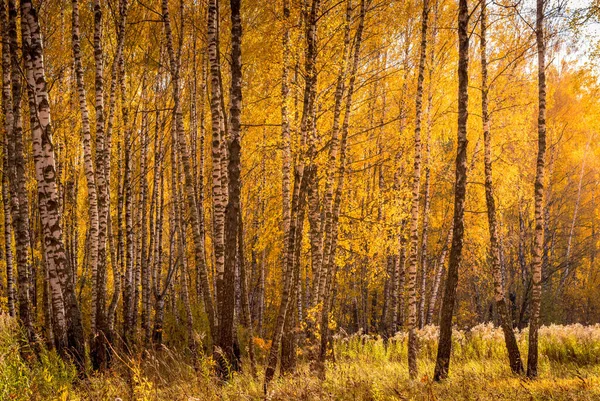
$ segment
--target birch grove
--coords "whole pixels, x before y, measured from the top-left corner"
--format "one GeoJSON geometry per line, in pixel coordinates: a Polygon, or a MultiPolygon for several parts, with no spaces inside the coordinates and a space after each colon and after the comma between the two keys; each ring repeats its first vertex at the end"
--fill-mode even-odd
{"type": "Polygon", "coordinates": [[[157,396],[172,378],[190,371],[226,392],[251,379],[253,392],[278,400],[287,385],[309,400],[341,377],[346,364],[380,346],[388,368],[397,370],[397,394],[428,388],[434,394],[464,372],[458,341],[470,341],[480,327],[499,326],[502,362],[497,369],[532,379],[549,377],[547,327],[578,323],[587,329],[600,321],[598,258],[598,105],[595,42],[581,34],[599,17],[595,5],[570,7],[553,0],[508,4],[485,1],[417,0],[405,3],[370,0],[281,0],[263,3],[241,0],[58,1],[0,0],[1,100],[0,316],[19,330],[18,356],[30,370],[53,361],[82,381],[121,376],[130,399],[157,396]],[[300,378],[315,382],[315,388],[291,385],[300,378]],[[152,369],[172,375],[145,381],[152,369]],[[190,369],[176,369],[178,363],[189,363],[190,369]]]}

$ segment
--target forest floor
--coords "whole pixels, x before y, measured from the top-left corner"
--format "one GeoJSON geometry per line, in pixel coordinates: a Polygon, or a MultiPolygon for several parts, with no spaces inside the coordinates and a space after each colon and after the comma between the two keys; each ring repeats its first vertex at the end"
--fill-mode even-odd
{"type": "MultiPolygon", "coordinates": [[[[540,377],[536,380],[530,381],[511,374],[497,330],[485,326],[474,334],[457,333],[449,379],[440,384],[431,381],[435,351],[435,330],[426,328],[421,334],[421,345],[419,355],[419,379],[413,381],[408,378],[405,345],[401,334],[385,346],[381,339],[357,335],[343,339],[336,339],[335,362],[328,363],[325,380],[320,380],[301,355],[296,372],[274,379],[267,396],[263,394],[261,364],[268,348],[262,341],[256,341],[260,376],[255,380],[246,368],[225,384],[215,379],[212,358],[200,358],[194,367],[186,357],[165,347],[162,351],[135,358],[118,355],[111,369],[101,374],[90,374],[83,379],[78,378],[74,368],[63,363],[54,352],[42,351],[38,360],[26,362],[20,357],[15,325],[0,317],[0,400],[181,400],[192,401],[235,400],[311,401],[324,400],[494,400],[600,400],[600,326],[552,326],[541,333],[540,356],[540,377]]],[[[522,342],[525,335],[519,335],[521,350],[527,349],[522,342]]]]}

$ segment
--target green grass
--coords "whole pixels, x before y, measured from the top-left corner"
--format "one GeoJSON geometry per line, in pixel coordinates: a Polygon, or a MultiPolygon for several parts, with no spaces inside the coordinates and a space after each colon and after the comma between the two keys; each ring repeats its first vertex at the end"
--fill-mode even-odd
{"type": "MultiPolygon", "coordinates": [[[[276,378],[270,387],[266,400],[293,400],[476,400],[600,400],[600,326],[553,326],[542,328],[540,335],[540,377],[531,382],[510,373],[500,331],[492,326],[480,325],[468,332],[455,332],[449,379],[441,384],[431,382],[436,344],[437,329],[430,327],[420,330],[419,379],[411,381],[408,376],[406,357],[406,337],[400,333],[386,344],[381,339],[358,335],[335,339],[335,363],[327,363],[326,380],[320,380],[301,355],[297,373],[276,378]]],[[[245,370],[227,383],[220,383],[213,375],[213,363],[211,358],[200,359],[194,367],[186,356],[168,349],[131,357],[117,355],[113,368],[100,374],[90,372],[86,378],[78,379],[72,366],[64,364],[54,352],[42,350],[39,360],[24,361],[19,354],[19,331],[14,321],[0,315],[0,400],[114,400],[118,397],[124,400],[254,400],[265,399],[262,388],[262,367],[256,380],[245,370]]],[[[268,346],[259,340],[257,350],[259,362],[264,359],[268,346]]],[[[527,332],[517,333],[521,351],[526,351],[527,332]]]]}

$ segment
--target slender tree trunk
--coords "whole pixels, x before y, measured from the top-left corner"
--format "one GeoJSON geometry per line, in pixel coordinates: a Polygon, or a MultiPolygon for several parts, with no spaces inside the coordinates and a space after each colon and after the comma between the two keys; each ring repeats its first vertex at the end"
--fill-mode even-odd
{"type": "Polygon", "coordinates": [[[434,16],[432,32],[431,33],[428,72],[429,85],[428,83],[427,105],[426,112],[427,116],[425,154],[425,183],[424,202],[421,243],[421,275],[419,307],[419,327],[421,328],[425,325],[426,321],[425,309],[427,281],[429,269],[428,248],[429,219],[431,203],[431,134],[433,127],[432,113],[433,103],[433,75],[435,59],[435,51],[436,37],[438,26],[438,17],[437,0],[434,6],[434,16]]]}
{"type": "Polygon", "coordinates": [[[256,369],[256,364],[254,346],[254,333],[252,317],[250,309],[248,285],[248,277],[244,255],[243,230],[243,226],[240,212],[240,219],[238,235],[238,260],[240,273],[242,304],[242,310],[244,318],[244,324],[246,325],[248,333],[248,351],[250,363],[251,374],[255,379],[257,374],[256,369]]]}
{"type": "MultiPolygon", "coordinates": [[[[428,268],[428,257],[427,246],[429,226],[429,218],[431,201],[430,176],[430,138],[431,124],[428,123],[426,148],[425,167],[425,185],[423,217],[422,225],[421,246],[421,257],[420,261],[421,267],[420,271],[421,275],[419,309],[419,328],[423,327],[425,323],[425,305],[428,268]]],[[[431,99],[429,99],[428,109],[430,109],[431,99]]]]}
{"type": "Polygon", "coordinates": [[[452,242],[452,237],[453,231],[452,226],[448,229],[447,236],[441,251],[440,257],[437,264],[433,282],[426,320],[426,325],[432,324],[436,323],[433,318],[434,313],[435,309],[439,296],[439,291],[442,277],[444,272],[444,268],[447,254],[452,242]]]}
{"type": "MultiPolygon", "coordinates": [[[[164,296],[160,286],[162,274],[163,242],[163,228],[164,206],[164,179],[161,174],[159,185],[159,195],[156,226],[157,235],[155,248],[153,251],[155,254],[153,266],[153,281],[154,307],[155,312],[154,319],[154,323],[152,335],[152,341],[155,346],[160,346],[162,342],[162,329],[164,317],[164,296]]],[[[172,262],[172,252],[170,255],[169,271],[171,270],[172,262]]]]}
{"type": "Polygon", "coordinates": [[[400,225],[400,231],[398,237],[398,254],[394,255],[393,270],[393,280],[390,287],[391,297],[391,301],[389,307],[387,328],[388,330],[388,336],[392,337],[398,329],[399,325],[399,312],[403,305],[404,270],[404,266],[406,257],[405,234],[406,219],[403,219],[400,225]]]}
{"type": "Polygon", "coordinates": [[[303,165],[298,165],[295,172],[289,235],[286,255],[287,257],[286,265],[283,270],[284,274],[283,281],[283,289],[271,345],[267,361],[267,366],[265,371],[264,392],[267,393],[268,386],[274,375],[276,367],[283,334],[285,321],[291,299],[292,287],[295,282],[294,271],[294,254],[293,250],[295,246],[297,234],[301,235],[301,231],[297,230],[299,222],[297,217],[305,207],[306,203],[306,190],[307,182],[312,179],[311,175],[315,172],[309,168],[304,171],[303,165]]]}
{"type": "MultiPolygon", "coordinates": [[[[560,294],[571,272],[570,263],[572,244],[576,224],[581,201],[583,180],[585,173],[585,168],[589,147],[593,137],[592,133],[589,137],[583,156],[580,171],[576,199],[567,242],[567,246],[565,258],[565,267],[558,286],[557,294],[560,294]]],[[[547,219],[545,221],[547,224],[547,219]]]]}
{"type": "Polygon", "coordinates": [[[452,244],[450,252],[448,271],[443,301],[441,309],[440,332],[434,377],[435,382],[447,378],[449,368],[452,340],[452,319],[456,297],[459,267],[462,260],[462,252],[464,233],[464,207],[466,195],[467,165],[467,145],[468,91],[469,36],[468,27],[469,13],[467,0],[459,0],[458,25],[459,52],[458,73],[459,80],[458,91],[458,135],[456,165],[456,177],[452,244]]]}
{"type": "MultiPolygon", "coordinates": [[[[185,137],[182,110],[181,106],[180,69],[180,53],[176,56],[173,44],[173,38],[167,0],[162,0],[162,6],[163,20],[167,42],[167,47],[169,58],[169,63],[171,67],[174,105],[173,110],[174,122],[177,135],[177,141],[179,149],[179,155],[184,173],[185,193],[187,199],[188,211],[193,234],[195,264],[201,266],[204,259],[204,243],[200,228],[200,218],[198,208],[196,202],[196,196],[194,190],[194,178],[192,172],[187,141],[185,137]]],[[[200,269],[204,305],[207,312],[211,333],[214,339],[216,335],[216,314],[211,294],[208,273],[206,269],[200,269]]]]}
{"type": "Polygon", "coordinates": [[[90,353],[92,361],[92,365],[95,369],[108,365],[110,353],[110,347],[105,343],[110,336],[106,311],[106,271],[108,263],[107,244],[107,236],[110,205],[109,198],[108,176],[111,171],[105,171],[105,152],[108,145],[105,142],[104,91],[104,70],[102,38],[102,5],[100,0],[94,0],[93,6],[94,12],[94,43],[95,77],[96,160],[95,170],[98,195],[98,256],[96,280],[95,279],[96,295],[95,325],[97,332],[94,336],[90,346],[90,353]]]}
{"type": "Polygon", "coordinates": [[[339,69],[334,100],[332,135],[329,147],[324,195],[324,229],[323,233],[325,237],[323,248],[323,256],[321,262],[313,272],[315,284],[314,283],[312,304],[315,305],[323,300],[325,283],[328,275],[327,271],[323,269],[330,257],[332,240],[331,236],[332,230],[333,202],[334,182],[337,162],[340,144],[340,119],[344,97],[346,76],[346,72],[350,59],[351,46],[350,45],[350,36],[352,13],[352,1],[348,0],[346,8],[344,38],[342,54],[342,58],[339,69]]]}
{"type": "Polygon", "coordinates": [[[482,111],[484,146],[484,164],[487,213],[490,236],[490,250],[495,291],[495,299],[498,315],[503,332],[511,369],[515,374],[523,374],[523,367],[517,342],[512,326],[512,320],[509,315],[505,294],[505,289],[503,284],[500,254],[500,244],[498,236],[498,227],[492,176],[492,158],[490,124],[488,109],[488,91],[487,50],[486,33],[487,25],[486,2],[482,1],[481,6],[480,26],[481,30],[481,57],[482,79],[482,111]]]}
{"type": "MultiPolygon", "coordinates": [[[[204,190],[205,156],[205,140],[206,136],[205,121],[205,100],[207,96],[207,62],[206,53],[203,49],[201,61],[202,65],[201,71],[200,116],[200,120],[198,123],[197,96],[197,69],[194,55],[192,94],[191,92],[191,104],[192,136],[198,136],[197,131],[200,131],[199,143],[197,151],[197,156],[198,160],[194,169],[196,178],[195,183],[199,221],[200,237],[204,251],[200,260],[201,263],[196,264],[196,279],[195,288],[198,300],[202,300],[202,273],[207,271],[206,251],[205,240],[206,232],[204,212],[204,201],[205,197],[204,190]]],[[[194,50],[196,47],[196,32],[194,29],[194,50]]],[[[196,145],[191,147],[196,150],[196,145]]]]}
{"type": "Polygon", "coordinates": [[[415,379],[418,373],[417,362],[417,351],[418,347],[416,335],[417,317],[417,304],[416,281],[418,262],[418,242],[419,238],[418,227],[420,195],[421,167],[421,127],[424,72],[426,55],[428,22],[429,6],[429,0],[423,0],[423,8],[421,26],[421,39],[416,98],[415,143],[414,168],[412,191],[411,222],[410,239],[410,261],[408,273],[408,289],[409,306],[408,329],[409,333],[408,344],[408,360],[409,372],[411,379],[415,379]]]}
{"type": "Polygon", "coordinates": [[[96,176],[94,168],[94,161],[92,153],[90,120],[88,111],[81,56],[79,12],[79,4],[78,0],[72,0],[72,41],[74,64],[81,117],[81,129],[84,157],[84,169],[87,182],[89,214],[89,235],[90,239],[88,247],[90,268],[92,274],[91,295],[91,323],[92,339],[98,334],[96,331],[96,313],[98,308],[97,304],[98,274],[98,245],[99,241],[98,236],[99,225],[98,216],[98,198],[96,188],[96,176]]]}
{"type": "Polygon", "coordinates": [[[527,364],[527,378],[537,378],[538,370],[538,341],[539,319],[541,303],[542,257],[544,242],[544,218],[543,214],[544,194],[545,157],[546,149],[546,99],[545,50],[544,27],[544,0],[537,0],[536,27],[536,35],[538,62],[538,149],[534,195],[535,219],[535,231],[531,265],[532,283],[531,310],[529,336],[529,348],[527,364]]]}
{"type": "Polygon", "coordinates": [[[323,304],[323,309],[321,315],[321,340],[319,356],[320,373],[323,379],[325,375],[324,364],[330,339],[329,326],[329,314],[332,307],[333,297],[333,291],[336,274],[335,254],[336,255],[339,226],[339,218],[345,178],[347,142],[355,83],[360,57],[360,53],[367,4],[365,0],[361,0],[360,7],[359,22],[354,43],[354,49],[344,112],[344,119],[342,125],[342,136],[341,140],[338,179],[334,203],[333,205],[332,228],[330,235],[331,241],[331,246],[323,273],[327,275],[324,287],[323,304]]]}
{"type": "MultiPolygon", "coordinates": [[[[150,272],[147,257],[149,247],[146,241],[148,230],[147,200],[148,186],[147,174],[148,175],[147,159],[149,135],[149,129],[148,114],[145,110],[142,114],[140,139],[141,143],[140,166],[140,181],[139,218],[138,228],[140,231],[138,253],[137,257],[141,272],[141,327],[145,344],[151,339],[146,334],[150,332],[150,272]]],[[[144,102],[145,93],[142,96],[144,102]]]]}
{"type": "MultiPolygon", "coordinates": [[[[100,155],[102,159],[99,163],[104,165],[97,170],[103,170],[105,174],[105,182],[104,187],[105,203],[100,221],[101,225],[105,216],[107,221],[107,239],[112,242],[110,233],[111,229],[110,198],[112,134],[116,112],[116,107],[118,76],[124,50],[125,30],[127,15],[129,7],[128,0],[119,0],[120,17],[117,28],[117,47],[112,66],[109,99],[109,112],[103,149],[100,155]]],[[[115,335],[115,328],[116,312],[121,294],[122,268],[123,263],[124,245],[122,231],[122,225],[123,197],[120,189],[121,183],[121,158],[119,158],[117,186],[118,190],[117,211],[117,245],[113,251],[111,262],[113,274],[113,293],[107,314],[107,327],[109,342],[113,342],[115,335]]],[[[105,288],[105,277],[99,284],[105,288]]],[[[100,273],[104,273],[101,267],[100,273]]],[[[99,230],[102,232],[102,225],[99,230]]]]}
{"type": "MultiPolygon", "coordinates": [[[[281,95],[282,97],[281,114],[282,122],[282,209],[283,222],[284,244],[288,244],[288,237],[290,222],[290,209],[291,205],[290,192],[290,176],[292,152],[288,104],[289,102],[289,61],[291,49],[290,44],[290,24],[289,20],[290,16],[289,1],[283,0],[283,22],[284,30],[282,40],[283,47],[282,56],[283,58],[281,95]]],[[[284,253],[283,258],[284,264],[286,259],[286,255],[284,253]]]]}
{"type": "MultiPolygon", "coordinates": [[[[2,195],[4,219],[4,229],[6,272],[6,278],[7,282],[6,291],[8,312],[11,317],[15,317],[15,307],[14,303],[15,299],[14,288],[14,277],[13,279],[14,270],[12,246],[12,234],[13,236],[10,205],[9,184],[7,174],[8,167],[7,158],[8,160],[6,153],[3,159],[2,186],[2,195]]],[[[5,140],[5,149],[7,148],[5,140]]]]}
{"type": "MultiPolygon", "coordinates": [[[[210,79],[211,99],[210,105],[212,120],[212,185],[213,207],[213,233],[216,280],[224,274],[224,240],[226,195],[224,191],[222,164],[225,137],[222,104],[221,74],[219,61],[218,0],[210,0],[208,6],[208,28],[207,32],[210,79]]],[[[217,316],[220,316],[220,305],[217,300],[217,316]]],[[[215,317],[215,329],[218,322],[215,317]]],[[[214,332],[213,337],[218,335],[214,332]]]]}
{"type": "MultiPolygon", "coordinates": [[[[294,246],[286,251],[293,256],[293,264],[287,267],[293,270],[287,273],[293,277],[291,293],[284,328],[281,350],[281,361],[280,368],[281,374],[289,372],[293,372],[296,367],[297,361],[298,326],[301,321],[301,317],[298,311],[301,294],[301,262],[302,236],[304,229],[304,225],[305,209],[300,209],[297,214],[292,217],[297,220],[295,228],[296,232],[294,246]]],[[[312,180],[316,174],[316,170],[311,170],[312,180]]],[[[310,192],[307,187],[307,200],[310,192]]],[[[311,183],[308,181],[307,186],[311,183]]]]}
{"type": "Polygon", "coordinates": [[[225,263],[223,275],[219,274],[217,284],[217,291],[219,308],[219,339],[217,343],[226,360],[219,360],[220,376],[227,376],[229,367],[233,370],[239,370],[239,362],[234,351],[234,332],[236,261],[238,254],[238,226],[242,219],[240,199],[241,193],[241,111],[242,101],[241,40],[242,30],[240,12],[241,0],[231,0],[231,65],[230,128],[231,136],[228,146],[228,164],[227,168],[228,184],[228,201],[225,211],[225,263]]]}
{"type": "MultiPolygon", "coordinates": [[[[29,205],[26,188],[25,165],[23,153],[23,124],[21,114],[22,85],[20,61],[18,54],[19,48],[16,23],[17,17],[17,9],[14,0],[8,0],[8,24],[3,19],[3,37],[9,39],[3,41],[3,53],[7,51],[10,56],[10,77],[12,92],[10,97],[5,97],[5,82],[3,86],[3,104],[6,100],[6,116],[7,137],[9,146],[7,150],[9,172],[11,209],[15,234],[17,277],[17,287],[18,313],[20,321],[26,332],[26,337],[29,344],[33,344],[34,340],[33,322],[29,304],[30,300],[28,277],[30,266],[29,237],[29,205]]],[[[3,67],[3,77],[6,77],[6,71],[3,67]]],[[[27,353],[24,348],[21,353],[27,353]]],[[[57,283],[56,277],[52,282],[57,283]]],[[[3,66],[5,62],[3,54],[3,66]]]]}
{"type": "Polygon", "coordinates": [[[52,130],[43,56],[43,48],[41,34],[36,11],[30,0],[21,0],[21,7],[23,34],[23,43],[28,81],[33,102],[30,107],[32,126],[34,159],[38,184],[39,206],[42,225],[46,258],[51,271],[56,270],[64,298],[66,315],[68,320],[67,335],[68,351],[74,359],[77,367],[82,370],[85,365],[84,335],[80,310],[76,296],[72,278],[73,272],[66,256],[58,206],[59,205],[55,169],[55,157],[52,139],[52,130]]]}
{"type": "Polygon", "coordinates": [[[10,185],[15,182],[14,165],[14,138],[13,134],[14,124],[11,71],[11,52],[7,16],[6,5],[3,0],[0,5],[0,27],[3,39],[2,44],[2,110],[4,117],[5,129],[3,165],[2,178],[2,195],[4,218],[4,231],[6,266],[7,286],[7,301],[8,311],[10,316],[15,316],[15,303],[13,254],[12,249],[13,223],[12,219],[10,185]]]}

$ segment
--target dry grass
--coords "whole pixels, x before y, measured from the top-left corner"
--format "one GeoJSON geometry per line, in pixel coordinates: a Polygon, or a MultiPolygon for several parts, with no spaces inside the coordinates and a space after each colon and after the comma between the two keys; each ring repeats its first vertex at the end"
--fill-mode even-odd
{"type": "MultiPolygon", "coordinates": [[[[73,368],[62,363],[54,352],[43,351],[40,360],[26,363],[18,356],[18,328],[10,319],[0,316],[0,400],[187,400],[271,400],[276,401],[307,400],[482,400],[600,400],[600,326],[550,326],[541,331],[540,378],[534,381],[528,381],[510,374],[501,338],[496,327],[482,325],[468,332],[456,332],[450,378],[441,385],[430,380],[435,350],[436,329],[431,327],[421,330],[420,379],[412,382],[408,377],[404,336],[400,333],[386,345],[381,339],[358,335],[336,339],[335,353],[336,363],[328,363],[325,381],[319,380],[306,361],[301,361],[295,374],[276,378],[265,398],[262,388],[262,378],[255,379],[245,370],[226,383],[220,383],[214,376],[212,358],[199,359],[194,367],[186,356],[166,348],[160,351],[131,357],[118,355],[112,369],[101,374],[91,374],[84,379],[77,379],[73,368]]],[[[526,333],[519,333],[520,349],[525,350],[526,333]]],[[[258,347],[259,357],[267,349],[258,347]]]]}

